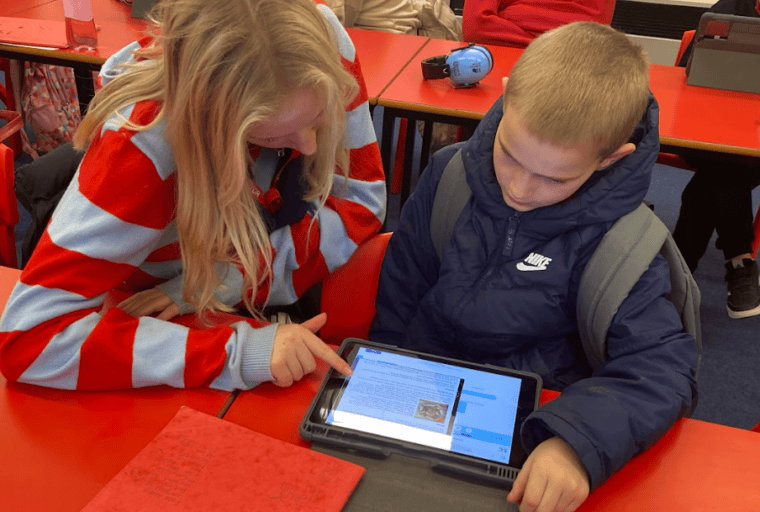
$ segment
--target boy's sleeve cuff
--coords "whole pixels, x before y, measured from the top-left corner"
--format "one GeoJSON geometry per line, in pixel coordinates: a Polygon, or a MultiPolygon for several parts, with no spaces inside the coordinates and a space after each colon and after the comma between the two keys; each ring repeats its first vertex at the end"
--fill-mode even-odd
{"type": "Polygon", "coordinates": [[[591,491],[599,486],[605,479],[602,464],[596,449],[592,443],[576,429],[561,418],[551,413],[543,411],[536,411],[529,416],[523,424],[520,431],[521,441],[526,452],[530,453],[542,442],[554,436],[559,437],[569,444],[578,455],[586,470],[589,477],[591,491]]]}

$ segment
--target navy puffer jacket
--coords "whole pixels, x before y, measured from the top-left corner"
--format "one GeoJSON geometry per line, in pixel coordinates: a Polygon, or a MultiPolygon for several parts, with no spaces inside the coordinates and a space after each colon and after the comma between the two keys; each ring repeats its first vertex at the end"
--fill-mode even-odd
{"type": "Polygon", "coordinates": [[[608,332],[608,360],[593,376],[577,336],[576,301],[582,271],[606,231],[620,217],[636,208],[645,196],[659,148],[657,103],[652,97],[647,112],[631,137],[637,149],[605,170],[594,173],[575,195],[561,203],[521,213],[505,204],[493,168],[493,140],[502,115],[501,99],[492,107],[470,140],[436,152],[406,205],[383,262],[376,303],[377,311],[370,337],[374,340],[417,350],[539,373],[546,387],[562,391],[562,395],[533,413],[524,425],[520,438],[528,451],[555,434],[574,447],[588,471],[592,488],[596,488],[633,456],[651,446],[687,411],[696,392],[697,343],[683,329],[677,312],[667,298],[670,287],[667,262],[659,255],[621,306],[608,332]],[[439,261],[431,241],[430,220],[434,195],[444,167],[460,146],[472,196],[457,221],[454,232],[439,261]],[[542,271],[521,271],[522,264],[535,263],[537,256],[550,258],[542,271]]]}

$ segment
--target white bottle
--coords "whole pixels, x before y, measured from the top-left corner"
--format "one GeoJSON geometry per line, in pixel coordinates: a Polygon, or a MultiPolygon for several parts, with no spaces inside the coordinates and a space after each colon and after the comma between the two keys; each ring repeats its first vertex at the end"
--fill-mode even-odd
{"type": "Polygon", "coordinates": [[[97,46],[97,33],[94,21],[91,0],[63,0],[66,32],[68,46],[73,49],[84,50],[94,50],[97,46]]]}

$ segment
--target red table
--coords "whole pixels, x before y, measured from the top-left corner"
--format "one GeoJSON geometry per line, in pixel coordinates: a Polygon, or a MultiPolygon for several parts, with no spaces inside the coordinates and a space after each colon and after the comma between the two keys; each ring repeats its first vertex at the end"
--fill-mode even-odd
{"type": "MultiPolygon", "coordinates": [[[[379,98],[398,75],[429,41],[427,37],[412,35],[398,34],[354,28],[346,29],[355,45],[360,62],[368,93],[368,100],[372,114],[379,98]]],[[[391,173],[386,171],[386,184],[390,191],[390,185],[391,173]]],[[[388,163],[384,158],[383,162],[385,170],[389,169],[388,163]]],[[[386,151],[390,154],[390,148],[386,151]]]]}
{"type": "MultiPolygon", "coordinates": [[[[760,509],[760,433],[689,419],[681,419],[657,444],[632,460],[604,484],[594,491],[577,512],[639,512],[656,511],[679,512],[708,512],[723,511],[748,512],[760,509]]],[[[327,364],[321,364],[316,372],[289,388],[278,388],[270,384],[264,384],[252,390],[240,392],[224,419],[290,443],[309,446],[298,434],[300,423],[326,372],[327,364]]],[[[543,403],[557,396],[554,392],[544,391],[541,398],[543,403]]]]}
{"type": "Polygon", "coordinates": [[[329,367],[325,362],[318,360],[317,370],[306,376],[300,381],[288,388],[281,388],[269,383],[264,383],[251,390],[240,392],[225,415],[224,419],[258,432],[295,444],[303,446],[311,445],[301,438],[299,432],[299,426],[313,398],[316,394],[329,367]]]}
{"type": "Polygon", "coordinates": [[[483,116],[503,92],[502,77],[509,75],[514,64],[523,51],[519,49],[484,44],[491,51],[494,61],[494,68],[482,81],[472,88],[455,89],[447,79],[423,80],[421,64],[424,59],[447,54],[454,48],[464,45],[460,42],[436,39],[431,39],[384,91],[378,101],[378,105],[383,106],[383,129],[381,154],[387,175],[391,175],[391,145],[396,118],[407,119],[404,147],[404,159],[400,201],[402,207],[411,190],[411,171],[413,166],[415,134],[418,120],[424,123],[419,173],[427,165],[434,121],[463,126],[465,130],[463,140],[469,137],[483,116]]]}
{"type": "Polygon", "coordinates": [[[480,120],[494,102],[503,92],[502,77],[509,76],[512,68],[523,51],[520,49],[490,45],[484,45],[492,52],[494,63],[492,71],[480,82],[472,88],[456,89],[451,86],[448,79],[424,80],[422,76],[421,64],[424,59],[441,55],[446,55],[453,49],[464,45],[464,43],[437,39],[430,39],[384,92],[377,103],[383,107],[396,108],[418,112],[436,114],[450,118],[480,120]]]}
{"type": "Polygon", "coordinates": [[[760,158],[760,95],[752,93],[732,91],[686,85],[685,68],[671,66],[653,65],[650,68],[650,87],[658,101],[660,108],[660,135],[662,143],[669,146],[760,158]]]}
{"type": "MultiPolygon", "coordinates": [[[[660,106],[660,135],[663,143],[681,147],[760,157],[760,94],[691,86],[686,84],[685,68],[672,66],[650,65],[650,87],[660,106]]],[[[421,60],[436,55],[444,55],[461,43],[432,39],[382,94],[378,104],[383,106],[417,112],[432,113],[459,119],[481,119],[502,92],[501,78],[508,75],[523,50],[487,45],[494,56],[494,69],[476,87],[469,89],[454,89],[444,80],[422,80],[421,60]]]]}
{"type": "MultiPolygon", "coordinates": [[[[92,72],[98,70],[108,57],[131,42],[141,38],[146,27],[144,20],[131,18],[131,7],[116,0],[92,0],[93,8],[93,15],[98,31],[98,46],[95,50],[87,52],[68,49],[50,49],[19,46],[0,43],[0,57],[19,60],[72,67],[74,69],[80,108],[83,114],[94,94],[94,85],[92,72]]],[[[0,16],[26,18],[44,20],[64,21],[63,4],[60,0],[5,0],[0,3],[0,16]]]]}
{"type": "Polygon", "coordinates": [[[682,419],[654,446],[631,461],[589,496],[589,498],[576,512],[608,511],[623,512],[663,511],[674,512],[746,512],[760,510],[760,463],[760,433],[689,419],[682,419]]]}
{"type": "MultiPolygon", "coordinates": [[[[0,509],[16,512],[36,511],[77,512],[169,422],[180,406],[185,405],[210,414],[222,411],[230,394],[206,389],[178,390],[164,387],[118,392],[80,392],[56,390],[21,384],[9,384],[0,378],[0,509]]],[[[760,433],[683,418],[654,446],[630,462],[590,496],[578,512],[638,512],[656,510],[675,512],[751,511],[760,509],[760,433]]],[[[279,388],[267,383],[238,395],[224,418],[251,429],[294,444],[307,445],[298,435],[298,427],[327,370],[326,363],[320,363],[317,371],[289,388],[279,388]]],[[[18,270],[0,267],[0,311],[19,275],[18,270]]],[[[552,392],[543,392],[542,402],[553,398],[552,392]]]]}
{"type": "MultiPolygon", "coordinates": [[[[20,56],[26,56],[28,61],[40,58],[58,59],[66,62],[61,65],[72,65],[72,63],[86,63],[102,65],[108,57],[131,42],[141,38],[147,25],[144,20],[131,18],[131,7],[116,0],[92,0],[94,18],[98,32],[98,48],[91,52],[78,51],[66,48],[62,49],[48,49],[21,47],[0,44],[0,52],[15,52],[20,56]]],[[[64,21],[63,4],[61,0],[15,0],[0,2],[0,16],[49,20],[64,21]]]]}
{"type": "MultiPolygon", "coordinates": [[[[232,393],[201,388],[188,390],[159,387],[113,392],[86,392],[59,390],[8,382],[0,374],[0,510],[11,512],[79,512],[115,474],[123,468],[147,443],[153,439],[174,416],[181,406],[186,406],[215,416],[223,410],[232,393]]],[[[4,305],[21,271],[0,267],[0,312],[4,305]]]]}
{"type": "MultiPolygon", "coordinates": [[[[686,85],[685,69],[672,66],[652,65],[650,69],[650,87],[660,106],[660,135],[664,151],[686,155],[708,152],[721,154],[723,158],[746,162],[760,158],[760,95],[686,85]]],[[[428,130],[432,121],[464,125],[472,130],[502,92],[501,77],[508,76],[522,51],[518,49],[487,45],[494,57],[494,69],[476,87],[469,89],[454,89],[444,80],[422,80],[421,61],[429,57],[445,54],[462,43],[431,39],[382,94],[377,104],[385,108],[384,129],[392,130],[395,117],[424,121],[428,130]]],[[[410,122],[407,130],[404,182],[401,199],[403,203],[409,191],[409,176],[412,165],[415,123],[410,122]]],[[[392,132],[384,132],[381,153],[389,166],[392,132]]],[[[430,139],[424,135],[420,170],[426,166],[430,139]]]]}
{"type": "Polygon", "coordinates": [[[391,33],[354,28],[346,29],[354,44],[359,57],[368,93],[370,105],[377,104],[378,98],[406,65],[428,42],[429,38],[421,36],[391,33]]]}

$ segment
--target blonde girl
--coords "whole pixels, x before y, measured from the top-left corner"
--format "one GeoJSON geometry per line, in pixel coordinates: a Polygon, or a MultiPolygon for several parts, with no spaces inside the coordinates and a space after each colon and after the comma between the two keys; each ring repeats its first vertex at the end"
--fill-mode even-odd
{"type": "Polygon", "coordinates": [[[156,34],[120,51],[107,62],[102,72],[104,83],[75,136],[75,145],[87,153],[11,296],[0,324],[0,367],[7,379],[69,389],[112,389],[164,384],[179,387],[209,386],[224,389],[247,389],[267,379],[285,387],[314,369],[317,356],[344,373],[351,371],[314,333],[325,323],[324,314],[296,325],[268,325],[259,314],[263,306],[292,304],[302,293],[348,259],[356,246],[380,229],[385,211],[385,184],[359,67],[350,39],[330,11],[307,0],[163,0],[155,10],[156,34]],[[193,329],[167,320],[177,314],[194,312],[208,319],[244,306],[253,318],[233,317],[223,325],[193,329]],[[105,298],[120,293],[138,293],[115,308],[103,308],[105,298]]]}

